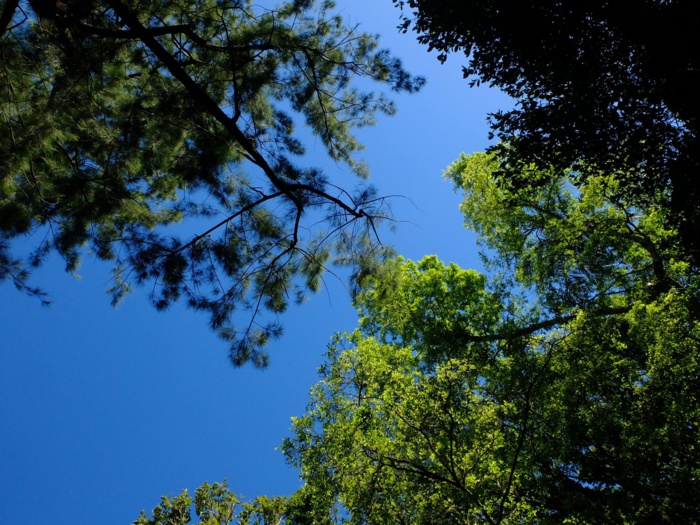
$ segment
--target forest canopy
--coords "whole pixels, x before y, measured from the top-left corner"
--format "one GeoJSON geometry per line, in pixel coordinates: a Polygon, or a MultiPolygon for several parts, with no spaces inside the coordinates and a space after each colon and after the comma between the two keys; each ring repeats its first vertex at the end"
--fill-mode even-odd
{"type": "MultiPolygon", "coordinates": [[[[698,446],[700,422],[700,329],[696,275],[672,240],[678,233],[667,228],[663,208],[652,206],[642,211],[619,196],[615,177],[592,177],[574,186],[574,172],[534,172],[550,184],[512,189],[498,184],[499,159],[492,154],[462,155],[445,173],[464,198],[461,206],[466,226],[478,234],[485,266],[484,273],[441,262],[435,255],[414,262],[400,257],[384,262],[378,271],[364,279],[358,298],[359,328],[333,337],[305,414],[293,419],[293,429],[282,448],[287,460],[300,471],[303,486],[289,498],[233,503],[223,523],[352,524],[419,524],[452,523],[561,525],[700,523],[700,450],[698,446]]],[[[158,518],[190,497],[184,494],[163,500],[150,519],[144,512],[136,523],[186,524],[158,518]]],[[[210,493],[211,485],[206,484],[196,492],[210,493]]],[[[195,506],[203,524],[207,515],[195,506]]]]}
{"type": "Polygon", "coordinates": [[[412,93],[423,85],[370,36],[343,22],[330,1],[293,0],[274,8],[248,0],[5,0],[0,7],[0,278],[45,303],[47,295],[30,280],[32,271],[57,254],[72,273],[88,253],[113,266],[112,300],[116,304],[135,286],[147,287],[152,304],[163,311],[179,300],[209,316],[211,327],[229,343],[232,363],[266,366],[265,344],[282,333],[277,316],[320,286],[322,274],[332,264],[350,265],[357,290],[358,328],[333,337],[305,413],[295,419],[281,450],[305,483],[290,497],[243,499],[224,483],[202,485],[195,493],[163,498],[151,516],[142,512],[136,525],[185,525],[197,514],[202,523],[389,524],[476,523],[491,524],[700,524],[700,290],[700,208],[698,106],[697,10],[688,0],[480,2],[393,0],[403,11],[403,31],[411,30],[444,61],[453,52],[466,55],[465,78],[499,88],[516,100],[515,109],[491,115],[492,134],[500,140],[488,152],[459,157],[445,175],[463,196],[464,225],[479,236],[485,270],[464,269],[430,254],[417,262],[394,256],[378,241],[378,227],[390,217],[386,201],[362,181],[354,190],[307,162],[304,136],[321,143],[327,158],[361,177],[367,176],[354,131],[395,110],[387,91],[412,93]]]}

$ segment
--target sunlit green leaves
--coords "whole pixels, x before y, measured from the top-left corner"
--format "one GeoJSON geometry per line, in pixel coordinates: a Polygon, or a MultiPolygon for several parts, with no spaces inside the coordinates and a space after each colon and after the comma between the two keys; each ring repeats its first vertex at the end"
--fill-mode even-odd
{"type": "Polygon", "coordinates": [[[445,265],[434,256],[429,256],[418,262],[406,261],[401,258],[388,262],[371,278],[365,282],[365,290],[359,295],[357,302],[361,317],[360,325],[366,333],[379,338],[382,342],[397,342],[407,345],[414,345],[424,353],[421,357],[428,362],[435,361],[445,357],[454,357],[464,354],[463,337],[478,336],[491,333],[501,316],[503,305],[497,294],[486,291],[486,277],[473,270],[464,270],[453,264],[445,265]]]}
{"type": "Polygon", "coordinates": [[[358,331],[334,338],[305,414],[293,420],[294,432],[283,447],[289,461],[301,469],[306,497],[318,502],[317,512],[350,523],[628,524],[698,522],[698,499],[700,391],[697,380],[700,333],[694,274],[679,259],[673,231],[665,228],[661,208],[642,210],[626,207],[615,191],[615,182],[601,175],[575,190],[565,174],[535,173],[551,182],[510,191],[494,183],[498,163],[486,154],[460,158],[447,173],[466,195],[462,207],[467,225],[478,233],[493,277],[445,264],[432,255],[416,263],[399,258],[387,261],[365,280],[356,301],[360,316],[358,331]]]}
{"type": "Polygon", "coordinates": [[[134,521],[134,525],[186,525],[191,523],[193,510],[198,519],[195,523],[203,525],[277,525],[284,522],[286,499],[277,497],[273,498],[263,496],[250,501],[244,501],[241,497],[230,491],[226,482],[221,483],[205,483],[196,489],[194,500],[184,489],[177,497],[161,497],[162,503],[152,510],[152,518],[143,511],[139,517],[134,521]]]}
{"type": "Polygon", "coordinates": [[[465,217],[465,225],[479,234],[480,243],[488,249],[483,253],[493,269],[500,268],[510,274],[524,287],[536,290],[542,304],[556,313],[583,307],[614,304],[613,297],[625,294],[637,298],[645,297],[653,286],[665,290],[680,279],[686,279],[677,273],[681,268],[676,261],[679,251],[673,231],[664,226],[664,209],[652,206],[644,210],[634,208],[621,197],[616,180],[607,176],[589,177],[586,184],[573,187],[572,174],[544,172],[530,168],[534,179],[546,178],[547,183],[511,190],[496,183],[494,173],[498,168],[498,161],[491,155],[478,153],[470,156],[464,155],[447,170],[446,175],[466,195],[461,207],[465,217]]]}

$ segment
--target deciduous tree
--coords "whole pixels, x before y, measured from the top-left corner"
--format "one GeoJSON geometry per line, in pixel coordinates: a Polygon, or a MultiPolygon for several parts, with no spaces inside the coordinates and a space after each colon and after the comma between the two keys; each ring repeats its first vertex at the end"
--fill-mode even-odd
{"type": "Polygon", "coordinates": [[[591,177],[574,188],[573,175],[533,172],[549,184],[509,190],[494,182],[499,160],[485,153],[460,158],[446,173],[466,195],[462,207],[467,225],[479,234],[490,276],[442,263],[433,255],[416,262],[399,259],[387,262],[358,297],[360,329],[333,340],[305,415],[294,420],[294,433],[283,446],[289,460],[300,468],[306,484],[303,490],[327,517],[340,516],[348,523],[626,524],[700,522],[700,435],[700,326],[697,320],[696,278],[690,265],[682,260],[659,207],[640,210],[620,198],[615,177],[591,177]]]}

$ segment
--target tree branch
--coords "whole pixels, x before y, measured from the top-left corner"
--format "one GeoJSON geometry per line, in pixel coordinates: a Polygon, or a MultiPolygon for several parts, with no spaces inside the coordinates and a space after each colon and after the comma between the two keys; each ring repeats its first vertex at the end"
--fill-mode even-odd
{"type": "Polygon", "coordinates": [[[526,434],[528,430],[528,425],[530,417],[531,407],[531,399],[535,386],[547,368],[552,356],[552,352],[549,352],[538,372],[529,385],[525,393],[525,406],[522,418],[522,422],[512,462],[508,479],[499,507],[499,522],[503,521],[506,503],[509,497],[521,451],[524,445],[526,434]]]}
{"type": "Polygon", "coordinates": [[[206,237],[214,231],[237,217],[267,201],[278,197],[282,195],[282,192],[277,192],[269,195],[265,195],[256,201],[245,206],[240,209],[235,213],[210,228],[206,231],[194,237],[191,241],[175,250],[172,254],[180,253],[193,246],[202,239],[206,237]]]}
{"type": "MultiPolygon", "coordinates": [[[[79,28],[94,35],[107,38],[130,39],[138,39],[139,35],[137,31],[131,30],[121,30],[105,28],[81,22],[77,24],[79,28]]],[[[190,25],[175,25],[144,29],[153,36],[160,36],[185,33],[189,34],[191,30],[190,25]]]]}
{"type": "Polygon", "coordinates": [[[398,471],[414,474],[436,481],[450,485],[466,493],[480,509],[481,513],[489,524],[494,525],[498,524],[489,514],[482,503],[475,494],[461,484],[432,472],[424,467],[404,459],[388,456],[378,457],[375,452],[363,447],[365,453],[371,459],[398,471]],[[388,460],[388,464],[383,461],[383,459],[388,460]]]}
{"type": "Polygon", "coordinates": [[[304,208],[301,199],[295,194],[295,190],[300,190],[315,194],[335,204],[353,217],[358,218],[368,217],[364,210],[353,207],[321,190],[305,184],[290,184],[279,177],[252,142],[237,126],[234,119],[226,115],[219,105],[212,99],[202,86],[192,79],[179,62],[157,41],[151,29],[143,26],[135,15],[119,0],[108,0],[108,4],[114,11],[131,29],[141,42],[152,51],[157,58],[161,60],[170,73],[183,85],[194,99],[217,121],[228,131],[235,140],[245,151],[249,160],[262,169],[265,174],[275,187],[283,193],[299,208],[304,208]]]}
{"type": "Polygon", "coordinates": [[[119,0],[108,0],[108,4],[114,11],[132,30],[141,42],[149,48],[168,70],[187,90],[194,99],[217,121],[222,125],[243,148],[253,163],[260,167],[271,182],[297,204],[299,200],[289,189],[289,184],[279,178],[263,156],[233,121],[197,82],[182,68],[180,63],[159,43],[149,29],[143,26],[136,16],[119,0]]]}
{"type": "MultiPolygon", "coordinates": [[[[472,335],[459,335],[461,340],[467,342],[490,342],[508,340],[524,336],[530,335],[539,331],[563,324],[573,320],[578,316],[578,312],[572,314],[557,316],[551,319],[532,324],[514,331],[482,336],[472,335]]],[[[600,317],[610,315],[620,314],[628,312],[633,308],[630,304],[626,306],[603,308],[587,313],[594,317],[600,317]]]]}

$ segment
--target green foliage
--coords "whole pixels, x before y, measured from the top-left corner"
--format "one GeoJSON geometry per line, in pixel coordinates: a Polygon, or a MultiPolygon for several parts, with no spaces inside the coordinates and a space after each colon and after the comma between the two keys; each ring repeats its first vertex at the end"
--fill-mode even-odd
{"type": "Polygon", "coordinates": [[[417,263],[400,258],[386,263],[377,276],[366,280],[366,289],[358,296],[357,303],[360,314],[360,325],[363,332],[384,343],[398,343],[420,349],[422,359],[429,363],[437,362],[456,353],[460,335],[480,337],[492,333],[498,325],[503,311],[503,305],[498,294],[486,290],[486,277],[473,270],[463,270],[453,263],[446,267],[434,256],[428,256],[417,263]]]}
{"type": "Polygon", "coordinates": [[[543,171],[530,167],[526,178],[541,181],[515,191],[506,189],[496,183],[493,175],[499,164],[493,155],[479,153],[469,156],[462,155],[444,174],[466,195],[461,207],[465,217],[465,226],[479,234],[479,243],[486,248],[485,257],[488,267],[512,275],[519,284],[533,290],[539,298],[540,305],[557,314],[581,308],[612,306],[622,297],[639,299],[675,288],[682,291],[690,285],[689,265],[683,262],[675,231],[664,226],[667,209],[657,206],[637,208],[620,196],[619,182],[613,177],[603,175],[589,176],[586,184],[576,187],[571,183],[575,173],[559,173],[551,170],[543,171]]]}
{"type": "Polygon", "coordinates": [[[466,193],[462,207],[467,225],[478,231],[493,278],[427,257],[418,263],[401,259],[386,262],[376,276],[366,279],[359,297],[360,329],[333,339],[305,415],[293,420],[294,432],[283,447],[289,461],[300,468],[305,484],[302,491],[314,503],[318,518],[353,523],[623,524],[700,522],[700,384],[700,330],[694,274],[679,259],[674,232],[665,228],[661,208],[638,209],[624,204],[611,177],[594,177],[575,189],[569,175],[532,171],[549,182],[509,191],[493,182],[499,161],[484,153],[458,159],[446,175],[466,193]]]}
{"type": "Polygon", "coordinates": [[[395,107],[385,94],[356,88],[357,79],[369,79],[393,91],[415,91],[423,82],[406,74],[399,61],[377,47],[376,39],[344,24],[329,2],[288,2],[271,9],[247,0],[46,2],[13,0],[2,3],[0,82],[3,94],[0,110],[0,279],[11,279],[18,288],[37,296],[41,292],[28,284],[29,270],[41,264],[51,252],[58,252],[71,272],[76,270],[85,251],[114,264],[113,302],[119,301],[134,285],[150,286],[152,303],[161,310],[181,299],[194,309],[209,312],[212,327],[231,343],[232,362],[265,365],[264,342],[282,332],[274,320],[293,300],[318,287],[320,275],[335,254],[359,253],[350,263],[360,272],[365,260],[382,255],[374,227],[387,215],[383,200],[370,188],[339,192],[319,169],[301,165],[304,147],[294,126],[303,122],[324,145],[329,156],[364,178],[367,168],[354,157],[361,147],[353,135],[354,128],[373,124],[377,113],[394,113],[395,107]],[[251,320],[234,330],[230,319],[235,310],[250,310],[251,320]],[[17,255],[15,245],[29,237],[35,242],[28,256],[17,255]],[[262,310],[270,311],[273,322],[266,325],[255,317],[262,310]],[[325,219],[326,233],[311,226],[325,219]]]}
{"type": "MultiPolygon", "coordinates": [[[[206,482],[195,491],[194,508],[196,516],[200,519],[196,523],[203,525],[277,525],[285,522],[285,513],[286,499],[281,497],[271,498],[265,496],[259,497],[250,502],[246,502],[229,490],[226,481],[212,485],[206,482]]],[[[186,525],[191,523],[193,499],[184,489],[181,494],[175,497],[162,497],[159,505],[153,509],[151,518],[143,510],[140,516],[134,521],[134,525],[186,525]]]]}

